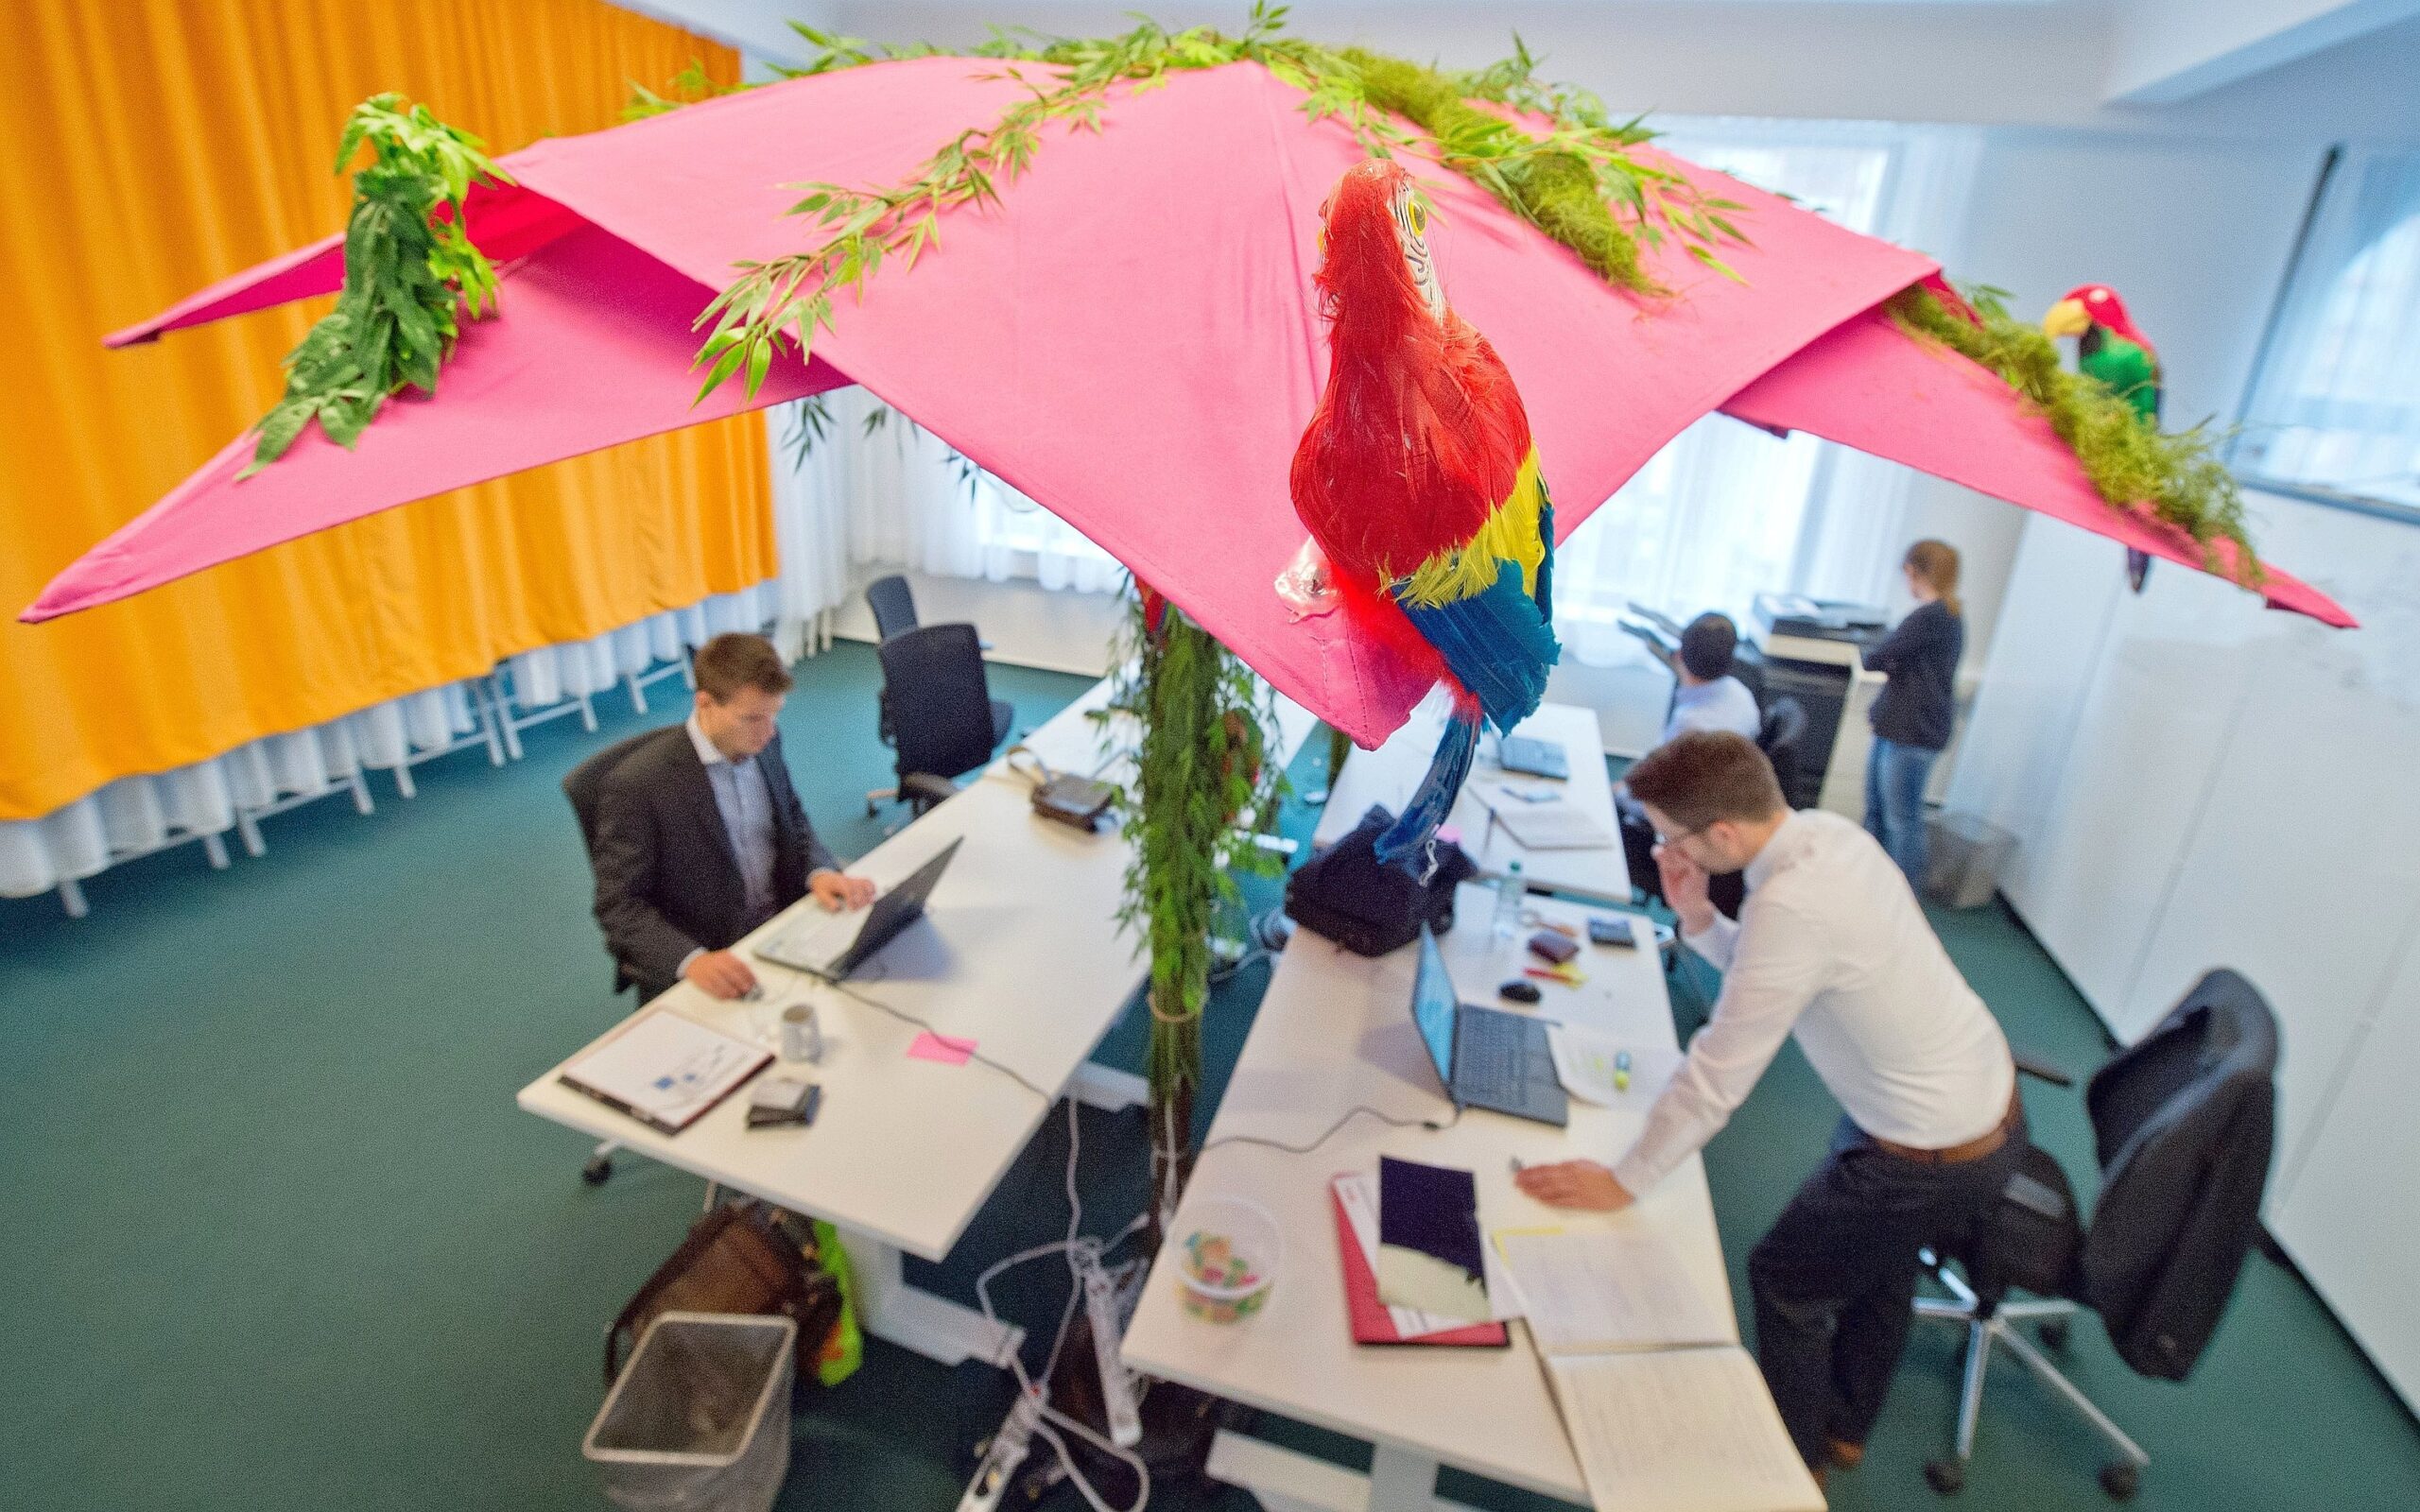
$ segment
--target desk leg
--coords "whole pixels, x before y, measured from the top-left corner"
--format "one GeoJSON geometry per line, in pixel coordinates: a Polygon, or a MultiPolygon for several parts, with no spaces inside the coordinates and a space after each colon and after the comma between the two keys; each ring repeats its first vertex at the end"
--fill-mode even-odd
{"type": "Polygon", "coordinates": [[[845,1228],[840,1233],[854,1271],[860,1325],[869,1333],[952,1366],[973,1357],[1002,1367],[1022,1342],[1023,1331],[1015,1325],[993,1322],[977,1311],[905,1283],[902,1252],[883,1242],[845,1228]]]}
{"type": "Polygon", "coordinates": [[[1366,1512],[1431,1512],[1438,1465],[1437,1460],[1386,1445],[1374,1445],[1366,1512]]]}
{"type": "Polygon", "coordinates": [[[1435,1496],[1438,1461],[1428,1456],[1384,1445],[1374,1445],[1372,1471],[1367,1475],[1236,1432],[1222,1429],[1215,1437],[1206,1469],[1210,1479],[1247,1489],[1267,1512],[1473,1512],[1469,1507],[1435,1496]]]}

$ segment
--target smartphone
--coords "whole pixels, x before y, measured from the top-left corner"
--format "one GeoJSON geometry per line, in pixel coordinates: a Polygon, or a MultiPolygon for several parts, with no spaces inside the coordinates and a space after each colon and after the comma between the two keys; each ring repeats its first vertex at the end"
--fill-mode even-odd
{"type": "Polygon", "coordinates": [[[1624,948],[1636,948],[1636,940],[1632,920],[1628,917],[1615,916],[1591,916],[1587,922],[1589,938],[1596,944],[1624,948]]]}

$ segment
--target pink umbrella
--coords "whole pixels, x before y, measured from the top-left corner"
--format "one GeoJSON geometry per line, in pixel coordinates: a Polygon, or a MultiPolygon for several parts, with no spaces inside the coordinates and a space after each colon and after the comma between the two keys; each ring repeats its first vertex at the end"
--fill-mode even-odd
{"type": "MultiPolygon", "coordinates": [[[[1390,651],[1348,637],[1339,616],[1291,622],[1270,585],[1305,536],[1288,501],[1286,469],[1324,375],[1324,343],[1311,288],[1320,202],[1362,151],[1341,124],[1306,119],[1298,94],[1251,63],[1189,74],[1115,103],[1099,132],[1054,130],[998,206],[947,215],[941,247],[875,277],[861,302],[843,296],[810,364],[778,363],[759,405],[856,381],[1066,520],[1177,603],[1281,689],[1366,745],[1384,739],[1426,689],[1390,651]]],[[[936,145],[994,119],[1022,90],[989,62],[938,58],[855,68],[725,97],[608,131],[544,142],[500,161],[521,186],[481,195],[467,209],[472,237],[521,262],[506,270],[501,318],[471,326],[434,399],[393,402],[349,454],[310,431],[280,463],[238,485],[244,440],[61,574],[25,616],[38,620],[118,598],[240,555],[428,494],[746,408],[733,385],[695,409],[691,321],[741,261],[802,250],[813,227],[783,214],[807,179],[882,186],[910,177],[936,145]]],[[[1745,282],[1723,281],[1667,248],[1651,266],[1678,297],[1643,308],[1455,174],[1426,174],[1441,220],[1432,235],[1449,299],[1497,345],[1524,396],[1564,535],[1689,422],[1719,406],[1771,429],[1805,429],[1927,470],[2193,565],[2190,541],[2100,504],[2070,456],[1994,377],[1870,314],[1881,301],[1936,271],[1932,263],[1685,163],[1691,178],[1751,208],[1737,218],[1754,245],[1724,251],[1745,282]]],[[[326,243],[208,289],[120,341],[336,287],[341,262],[326,243]]],[[[2273,603],[2350,624],[2325,596],[2273,572],[2263,589],[2273,603]]]]}

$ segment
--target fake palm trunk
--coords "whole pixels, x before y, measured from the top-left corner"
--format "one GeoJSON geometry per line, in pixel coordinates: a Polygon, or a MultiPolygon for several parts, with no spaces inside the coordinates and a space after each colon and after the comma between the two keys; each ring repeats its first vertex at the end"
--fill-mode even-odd
{"type": "Polygon", "coordinates": [[[1150,957],[1148,1003],[1151,1018],[1148,1071],[1150,1098],[1152,1191],[1150,1212],[1153,1241],[1164,1236],[1192,1169],[1194,1104],[1201,1069],[1201,1016],[1209,999],[1213,932],[1220,902],[1236,892],[1230,868],[1261,869],[1263,854],[1235,824],[1248,807],[1263,823],[1272,816],[1277,774],[1261,761],[1267,691],[1237,657],[1147,587],[1139,594],[1132,625],[1132,650],[1115,703],[1138,718],[1141,730],[1124,829],[1134,854],[1128,872],[1125,921],[1134,926],[1150,957]]]}

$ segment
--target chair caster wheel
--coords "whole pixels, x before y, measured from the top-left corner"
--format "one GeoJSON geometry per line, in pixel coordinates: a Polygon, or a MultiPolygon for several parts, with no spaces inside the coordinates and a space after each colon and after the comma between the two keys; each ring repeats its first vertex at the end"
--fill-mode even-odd
{"type": "Polygon", "coordinates": [[[2103,1467],[2099,1473],[2100,1486],[2111,1499],[2121,1503],[2133,1500],[2139,1490],[2140,1474],[2139,1468],[2128,1463],[2113,1463],[2103,1467]]]}
{"type": "Polygon", "coordinates": [[[1927,1463],[1924,1469],[1925,1478],[1934,1491],[1943,1496],[1957,1495],[1962,1490],[1965,1479],[1965,1468],[1963,1462],[1954,1459],[1937,1459],[1927,1463]]]}
{"type": "Polygon", "coordinates": [[[2053,1350],[2063,1350],[2067,1347],[2070,1337],[2070,1325],[2065,1320],[2045,1321],[2037,1332],[2040,1342],[2047,1348],[2053,1350]]]}
{"type": "Polygon", "coordinates": [[[612,1175],[613,1167],[610,1157],[599,1155],[591,1157],[581,1167],[581,1177],[587,1185],[599,1186],[605,1183],[612,1175]]]}

